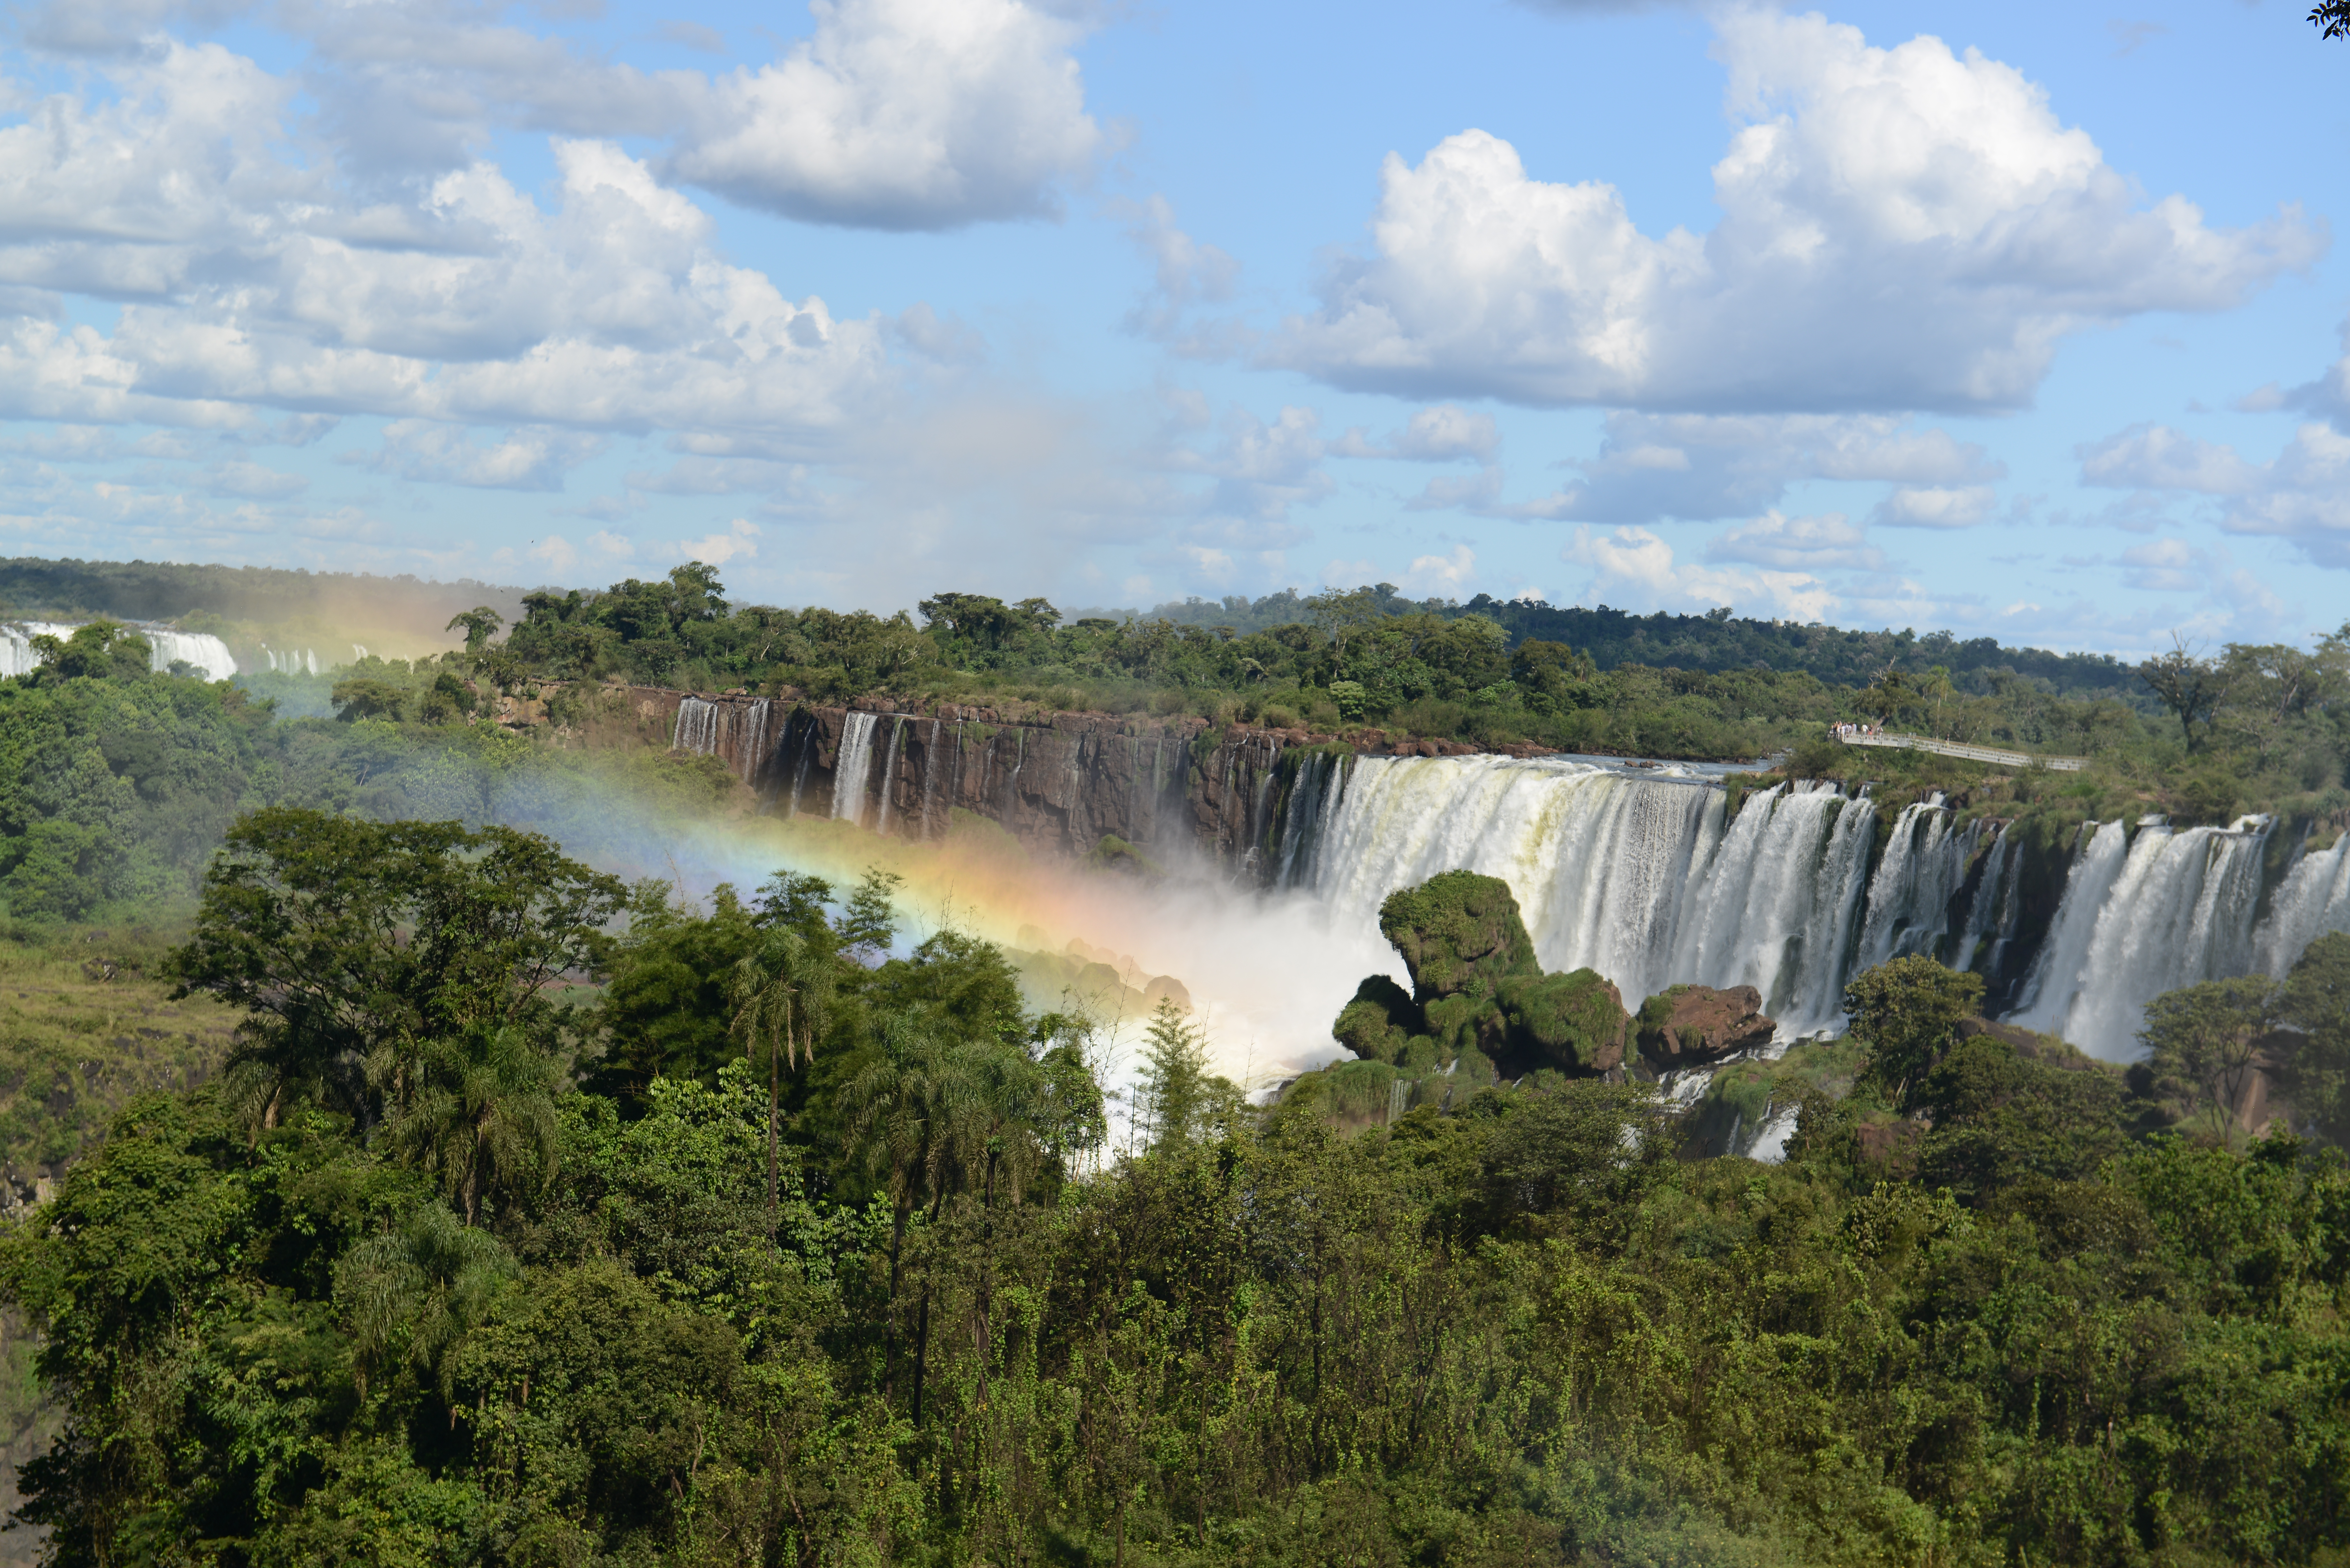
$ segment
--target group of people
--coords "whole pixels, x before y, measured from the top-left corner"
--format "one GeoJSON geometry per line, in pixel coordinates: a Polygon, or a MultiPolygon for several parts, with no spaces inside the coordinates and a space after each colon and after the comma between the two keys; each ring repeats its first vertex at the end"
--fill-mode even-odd
{"type": "Polygon", "coordinates": [[[1847,741],[1856,737],[1869,737],[1879,736],[1883,733],[1882,725],[1867,725],[1854,723],[1838,723],[1831,727],[1837,739],[1847,741]]]}

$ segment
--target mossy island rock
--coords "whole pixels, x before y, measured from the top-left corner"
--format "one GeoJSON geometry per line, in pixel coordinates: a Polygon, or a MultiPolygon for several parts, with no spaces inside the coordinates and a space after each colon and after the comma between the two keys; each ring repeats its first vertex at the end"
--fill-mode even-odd
{"type": "Polygon", "coordinates": [[[1504,881],[1457,870],[1388,896],[1380,911],[1381,930],[1403,958],[1414,985],[1409,993],[1386,975],[1366,978],[1334,1025],[1334,1036],[1364,1059],[1385,1063],[1409,1078],[1448,1069],[1474,1084],[1549,1069],[1582,1077],[1621,1070],[1631,1036],[1631,1020],[1614,984],[1588,969],[1547,975],[1541,969],[1514,898],[1504,881]]]}
{"type": "Polygon", "coordinates": [[[1767,1045],[1775,1031],[1775,1021],[1761,1013],[1762,996],[1754,987],[1742,986],[1723,990],[1681,983],[1648,998],[1638,1015],[1637,1036],[1641,1055],[1659,1070],[1715,1063],[1730,1055],[1767,1045]]]}

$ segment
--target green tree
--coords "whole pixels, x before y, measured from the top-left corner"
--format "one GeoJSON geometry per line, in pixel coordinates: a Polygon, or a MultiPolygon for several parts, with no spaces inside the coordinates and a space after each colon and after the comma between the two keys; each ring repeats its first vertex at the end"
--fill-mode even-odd
{"type": "Polygon", "coordinates": [[[2138,1039],[2146,1045],[2157,1091],[2169,1100],[2187,1122],[2200,1124],[2214,1138],[2229,1142],[2241,1130],[2241,1115],[2269,1037],[2280,1019],[2280,988],[2263,976],[2203,982],[2163,994],[2148,1003],[2138,1039]]]}
{"type": "Polygon", "coordinates": [[[88,679],[139,680],[151,674],[151,648],[147,639],[130,627],[108,620],[98,620],[76,628],[65,639],[45,634],[31,638],[31,646],[40,659],[45,673],[59,680],[88,679]]]}
{"type": "Polygon", "coordinates": [[[397,722],[401,719],[410,693],[403,688],[380,680],[357,677],[336,682],[330,691],[338,719],[347,722],[376,719],[397,722]]]}
{"type": "Polygon", "coordinates": [[[2350,37],[2350,0],[2320,0],[2310,14],[2308,20],[2320,30],[2322,37],[2327,39],[2350,37]]]}
{"type": "Polygon", "coordinates": [[[367,1080],[393,1086],[422,1082],[421,1055],[479,1031],[517,1030],[535,1050],[549,1050],[564,1016],[546,992],[557,975],[591,969],[605,947],[604,929],[624,905],[622,884],[566,858],[547,838],[497,826],[472,831],[456,823],[369,824],[289,807],[270,807],[239,819],[208,874],[192,937],[168,961],[182,993],[203,990],[248,1012],[227,1067],[262,1127],[274,1126],[291,1099],[317,1096],[369,1123],[381,1113],[367,1080]]]}
{"type": "Polygon", "coordinates": [[[2350,1147],[2350,933],[2332,932],[2314,940],[2290,970],[2277,1007],[2286,1032],[2272,1038],[2280,1087],[2297,1113],[2338,1147],[2350,1147]]]}
{"type": "Polygon", "coordinates": [[[2191,754],[2208,743],[2219,711],[2235,685],[2237,673],[2221,661],[2197,657],[2181,638],[2174,637],[2173,649],[2146,660],[2139,668],[2140,678],[2180,722],[2186,749],[2191,754]]]}
{"type": "Polygon", "coordinates": [[[738,961],[728,983],[728,1000],[733,1011],[731,1032],[743,1046],[747,1063],[764,1046],[769,1083],[767,1129],[768,1202],[771,1227],[775,1222],[778,1204],[778,1132],[782,1067],[796,1064],[803,1054],[812,1064],[820,1021],[832,990],[832,956],[827,947],[785,927],[764,930],[756,948],[738,961]]]}
{"type": "Polygon", "coordinates": [[[452,617],[444,630],[464,629],[466,652],[477,659],[482,655],[490,639],[504,624],[504,618],[489,606],[479,606],[452,617]]]}
{"type": "Polygon", "coordinates": [[[478,1222],[483,1199],[516,1195],[534,1189],[552,1175],[556,1158],[556,1063],[518,1027],[476,1024],[457,1037],[430,1040],[414,1046],[387,1042],[377,1053],[375,1086],[387,1096],[387,1143],[397,1157],[432,1174],[468,1227],[478,1222]]]}
{"type": "Polygon", "coordinates": [[[1133,1101],[1136,1130],[1149,1149],[1174,1148],[1204,1137],[1219,1112],[1228,1111],[1238,1102],[1238,1087],[1211,1071],[1206,1034],[1171,997],[1159,998],[1146,1030],[1133,1101]]]}
{"type": "Polygon", "coordinates": [[[1865,1044],[1866,1075],[1885,1091],[1898,1108],[1908,1109],[1912,1089],[1956,1040],[1959,1022],[1979,1011],[1984,985],[1980,974],[1957,972],[1921,954],[1898,958],[1857,975],[1847,986],[1843,999],[1853,1035],[1865,1044]]]}

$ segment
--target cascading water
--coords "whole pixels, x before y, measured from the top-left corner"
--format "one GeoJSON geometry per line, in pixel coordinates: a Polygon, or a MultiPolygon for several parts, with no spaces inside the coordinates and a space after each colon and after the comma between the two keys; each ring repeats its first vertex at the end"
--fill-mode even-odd
{"type": "Polygon", "coordinates": [[[1866,892],[1866,914],[1856,969],[1864,970],[1899,956],[1934,953],[1947,932],[1949,908],[1981,833],[1975,825],[1955,836],[1951,833],[1951,813],[1938,792],[1927,801],[1902,808],[1889,831],[1887,850],[1866,892]]]}
{"type": "Polygon", "coordinates": [[[2330,932],[2350,931],[2350,832],[2345,832],[2326,850],[2300,857],[2272,898],[2271,917],[2256,934],[2254,965],[2259,971],[2282,979],[2312,941],[2330,932]]]}
{"type": "Polygon", "coordinates": [[[2018,1023],[2059,1034],[2094,1054],[2116,1061],[2134,1056],[2146,1002],[2167,992],[2206,980],[2249,972],[2256,945],[2251,919],[2259,900],[2268,819],[2245,817],[2228,829],[2207,827],[2175,830],[2149,819],[2124,852],[2121,824],[2101,826],[2069,878],[2056,920],[2018,1023]]]}
{"type": "Polygon", "coordinates": [[[876,720],[872,713],[851,711],[845,716],[841,742],[835,767],[832,817],[862,824],[867,791],[867,777],[870,768],[872,734],[876,720]]]}
{"type": "Polygon", "coordinates": [[[671,750],[709,755],[717,747],[719,705],[697,698],[688,697],[681,701],[675,718],[671,750]]]}
{"type": "Polygon", "coordinates": [[[926,841],[933,836],[932,816],[936,778],[940,752],[941,722],[934,717],[931,720],[929,736],[924,753],[920,828],[920,836],[926,841]]]}
{"type": "Polygon", "coordinates": [[[1342,920],[1373,921],[1386,894],[1453,867],[1478,870],[1512,883],[1543,964],[1555,971],[1589,966],[1616,981],[1628,1007],[1675,981],[1757,987],[1787,1038],[1835,1026],[1874,825],[1874,805],[1824,786],[1781,786],[1753,794],[1725,833],[1723,794],[1697,783],[1635,778],[1572,762],[1493,758],[1361,760],[1330,772],[1318,842],[1293,879],[1320,894],[1342,920]]]}
{"type": "Polygon", "coordinates": [[[877,831],[886,835],[889,830],[893,811],[898,761],[905,723],[904,717],[894,718],[881,778],[881,792],[877,831]]]}
{"type": "MultiPolygon", "coordinates": [[[[167,672],[175,661],[195,668],[209,680],[225,680],[239,672],[236,661],[222,639],[209,634],[191,634],[167,628],[135,626],[133,629],[149,643],[151,670],[158,673],[167,672]]],[[[68,639],[78,628],[78,624],[26,621],[0,624],[0,678],[12,678],[32,672],[41,662],[30,644],[33,638],[45,635],[68,639]]],[[[314,658],[309,673],[317,674],[314,658]]]]}

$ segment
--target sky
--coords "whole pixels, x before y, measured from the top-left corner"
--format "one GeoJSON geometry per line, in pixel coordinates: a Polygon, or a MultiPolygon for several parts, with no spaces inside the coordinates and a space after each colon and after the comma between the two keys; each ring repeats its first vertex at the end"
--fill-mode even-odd
{"type": "Polygon", "coordinates": [[[1389,581],[1413,594],[1736,613],[2132,654],[2189,641],[2300,641],[2350,620],[2350,264],[2334,243],[2350,162],[2350,43],[2320,41],[2299,4],[1649,5],[1499,0],[1160,5],[1069,0],[834,0],[771,5],[330,0],[31,0],[9,9],[0,52],[0,555],[196,560],[584,587],[712,561],[738,600],[892,610],[944,589],[1097,607],[1389,581]]]}

